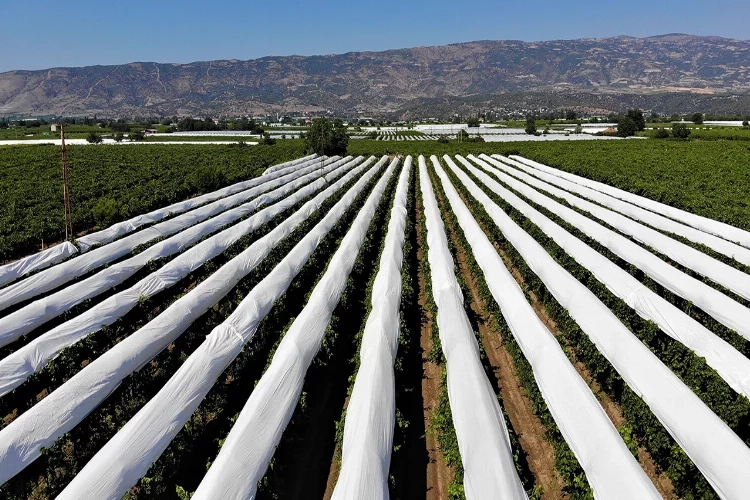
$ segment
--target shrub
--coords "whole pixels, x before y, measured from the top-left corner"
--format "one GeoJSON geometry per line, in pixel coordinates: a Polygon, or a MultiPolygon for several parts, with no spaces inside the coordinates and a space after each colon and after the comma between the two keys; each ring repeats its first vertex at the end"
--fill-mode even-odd
{"type": "Polygon", "coordinates": [[[529,117],[526,121],[525,130],[526,134],[533,135],[535,135],[537,131],[536,127],[536,123],[534,119],[535,118],[529,117]]]}
{"type": "Polygon", "coordinates": [[[669,138],[670,135],[668,131],[664,128],[658,128],[655,132],[653,136],[655,138],[660,139],[664,139],[669,138]]]}
{"type": "Polygon", "coordinates": [[[90,132],[87,137],[86,139],[88,143],[93,144],[98,144],[102,143],[103,140],[100,134],[94,132],[90,132]]]}
{"type": "Polygon", "coordinates": [[[686,124],[682,123],[675,123],[672,127],[672,134],[675,138],[686,139],[691,135],[691,130],[686,124]]]}
{"type": "Polygon", "coordinates": [[[187,175],[186,182],[189,189],[194,192],[205,192],[217,189],[221,187],[227,183],[226,176],[220,167],[216,166],[209,166],[203,165],[197,167],[187,175]]]}
{"type": "Polygon", "coordinates": [[[125,217],[127,210],[125,206],[119,201],[109,198],[100,198],[92,210],[92,215],[99,226],[109,226],[125,217]]]}

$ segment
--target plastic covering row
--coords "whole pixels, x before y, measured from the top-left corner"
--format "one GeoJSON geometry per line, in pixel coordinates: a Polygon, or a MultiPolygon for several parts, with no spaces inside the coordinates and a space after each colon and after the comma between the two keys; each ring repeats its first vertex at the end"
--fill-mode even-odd
{"type": "MultiPolygon", "coordinates": [[[[742,297],[750,300],[750,276],[694,248],[674,239],[619,213],[573,195],[555,187],[555,196],[563,198],[572,205],[590,213],[595,217],[605,222],[642,243],[667,256],[679,264],[700,274],[727,288],[742,297]]],[[[518,168],[534,170],[525,165],[497,155],[493,156],[518,168]]],[[[560,183],[567,182],[554,176],[549,176],[560,183]]],[[[548,175],[536,171],[540,175],[548,175]]],[[[548,182],[544,184],[551,186],[548,182]]]]}
{"type": "MultiPolygon", "coordinates": [[[[279,199],[304,185],[329,173],[346,162],[342,159],[322,168],[288,181],[272,191],[262,194],[248,202],[188,228],[150,247],[139,254],[108,267],[90,277],[37,300],[5,317],[0,319],[0,346],[7,344],[85,300],[93,298],[130,278],[149,263],[184,251],[202,239],[256,211],[260,208],[279,199]]],[[[196,260],[196,252],[186,252],[175,259],[175,263],[165,266],[158,272],[153,273],[129,290],[133,293],[139,292],[141,298],[147,298],[170,286],[206,261],[222,252],[230,245],[266,221],[265,214],[279,212],[265,212],[263,217],[253,219],[254,224],[241,223],[238,229],[229,229],[219,234],[224,241],[223,247],[216,247],[201,260],[196,260]],[[227,239],[226,234],[231,234],[233,239],[227,239]]],[[[203,242],[200,249],[211,248],[211,244],[203,242]]],[[[360,157],[349,162],[350,166],[364,159],[360,157]]],[[[219,235],[208,238],[215,242],[219,235]]],[[[296,202],[302,198],[295,197],[296,202]]]]}
{"type": "MultiPolygon", "coordinates": [[[[264,209],[245,220],[199,243],[156,271],[150,274],[131,287],[110,297],[78,316],[58,326],[38,337],[0,361],[0,396],[5,394],[19,385],[29,376],[43,367],[64,348],[76,342],[87,335],[118,320],[135,307],[140,301],[172,286],[211,259],[226,251],[235,242],[314,193],[345,173],[362,161],[361,156],[339,167],[337,162],[328,167],[305,176],[323,177],[311,183],[279,202],[264,209]]],[[[87,284],[102,274],[118,266],[114,266],[83,282],[69,287],[51,297],[34,302],[32,306],[45,302],[45,308],[38,312],[38,317],[52,314],[51,298],[60,295],[62,299],[69,300],[75,289],[80,289],[84,292],[89,291],[89,296],[109,285],[109,281],[104,279],[87,284]]],[[[281,192],[275,198],[296,188],[301,178],[277,189],[281,192]]],[[[16,313],[0,320],[1,325],[16,313]]],[[[216,229],[225,223],[217,221],[216,229]]],[[[5,336],[8,331],[0,328],[5,336]]],[[[31,316],[30,323],[36,318],[31,316]]]]}
{"type": "MultiPolygon", "coordinates": [[[[389,181],[398,163],[398,159],[394,159],[371,193],[327,266],[326,271],[314,288],[305,306],[284,335],[268,367],[256,386],[227,437],[218,455],[194,495],[193,499],[237,499],[254,498],[258,483],[262,478],[286,427],[294,412],[302,390],[306,373],[320,347],[332,315],[347,285],[349,276],[374,215],[389,181]]],[[[350,338],[354,338],[357,332],[352,330],[350,338]]]]}
{"type": "Polygon", "coordinates": [[[750,248],[750,232],[725,223],[721,222],[676,208],[611,186],[560,170],[542,164],[519,156],[511,156],[509,158],[522,162],[535,168],[601,192],[679,221],[706,232],[750,248]]]}
{"type": "Polygon", "coordinates": [[[518,252],[532,271],[537,275],[558,303],[567,310],[572,318],[635,393],[647,404],[656,417],[703,474],[720,497],[727,499],[744,499],[750,489],[750,448],[717,416],[670,370],[637,338],[613,314],[591,291],[578,281],[549,255],[544,248],[514,222],[495,203],[483,198],[478,200],[508,240],[518,252]]]}
{"type": "Polygon", "coordinates": [[[402,289],[402,270],[407,210],[407,199],[411,169],[412,157],[408,155],[400,175],[377,273],[371,292],[371,309],[363,331],[360,350],[360,364],[346,410],[340,472],[332,496],[332,500],[384,500],[389,498],[389,472],[395,420],[395,385],[394,364],[399,342],[400,330],[400,309],[402,289]]]}
{"type": "MultiPolygon", "coordinates": [[[[268,191],[280,187],[292,180],[320,169],[319,164],[302,168],[275,178],[260,177],[261,182],[254,187],[215,201],[196,209],[154,225],[106,245],[97,248],[85,254],[73,258],[56,266],[49,268],[0,290],[0,310],[32,298],[40,294],[57,288],[74,279],[128,254],[139,246],[160,238],[164,238],[184,230],[268,191]]],[[[152,258],[159,258],[157,252],[152,258]]],[[[330,163],[336,160],[330,158],[330,163]]]]}
{"type": "Polygon", "coordinates": [[[519,161],[513,164],[527,173],[554,185],[593,201],[610,209],[647,224],[657,229],[683,237],[695,243],[702,244],[715,251],[746,265],[750,265],[750,249],[714,235],[681,223],[596,190],[535,168],[526,164],[527,162],[519,161]]]}
{"type": "MultiPolygon", "coordinates": [[[[40,270],[62,261],[79,252],[86,253],[92,246],[106,244],[145,225],[157,222],[169,216],[188,211],[201,205],[252,187],[268,180],[267,178],[255,178],[228,186],[219,190],[180,202],[153,211],[115,224],[103,230],[82,237],[77,240],[80,249],[74,244],[67,241],[6,265],[0,266],[0,286],[9,283],[30,272],[40,270]]],[[[317,155],[311,155],[306,157],[283,163],[271,168],[278,170],[283,170],[291,167],[298,168],[303,164],[315,159],[317,155]]],[[[287,171],[278,174],[285,175],[287,171]]]]}
{"type": "MultiPolygon", "coordinates": [[[[750,360],[729,344],[679,309],[645,286],[630,274],[558,225],[460,156],[456,157],[467,169],[483,183],[536,225],[579,263],[586,268],[615,295],[636,311],[638,315],[657,324],[666,334],[683,344],[705,360],[736,391],[750,398],[750,360]]],[[[532,200],[543,205],[559,216],[578,225],[594,227],[598,224],[573,210],[545,197],[531,188],[496,171],[488,164],[480,159],[470,156],[472,160],[489,172],[494,173],[517,191],[532,200]]],[[[601,226],[597,231],[606,236],[611,243],[625,248],[636,245],[620,235],[601,226]]]]}
{"type": "Polygon", "coordinates": [[[464,298],[454,273],[454,264],[424,158],[419,156],[419,177],[427,228],[428,261],[430,266],[432,291],[437,310],[437,322],[442,350],[445,357],[447,377],[447,392],[464,472],[464,489],[467,500],[501,499],[526,499],[527,497],[516,471],[509,437],[503,414],[493,389],[485,373],[480,360],[478,343],[464,308],[464,298]]]}
{"type": "MultiPolygon", "coordinates": [[[[239,281],[256,267],[278,244],[311,215],[318,210],[327,199],[366,168],[369,162],[356,168],[309,201],[287,219],[226,264],[185,295],[173,303],[154,319],[93,361],[65,383],[0,431],[0,485],[12,477],[40,456],[42,448],[48,448],[60,437],[74,427],[95,408],[129,375],[142,367],[184,332],[193,322],[230,292],[239,281]]],[[[374,174],[373,168],[354,185],[361,190],[366,180],[374,174]]],[[[275,273],[293,272],[288,266],[275,273]]]]}
{"type": "MultiPolygon", "coordinates": [[[[379,168],[375,167],[358,181],[331,210],[287,255],[278,265],[251,290],[231,315],[221,324],[214,328],[204,341],[188,358],[164,386],[85,466],[58,498],[120,499],[144,475],[188,420],[220,375],[254,336],[259,324],[290,285],[323,238],[334,226],[364,188],[367,182],[379,168]]],[[[327,324],[324,311],[317,308],[312,310],[314,319],[321,317],[323,330],[327,324]]],[[[343,270],[331,265],[328,270],[332,273],[343,270]]],[[[347,248],[355,257],[357,249],[347,248]]],[[[305,315],[304,311],[297,317],[298,322],[305,315]]],[[[320,295],[330,293],[331,289],[325,289],[320,295]]],[[[259,390],[262,379],[253,392],[259,390]]],[[[254,442],[253,449],[259,446],[254,442]]],[[[347,272],[343,278],[346,283],[347,272]]],[[[224,495],[219,498],[230,498],[224,495]]]]}
{"type": "Polygon", "coordinates": [[[616,238],[617,234],[585,216],[574,216],[575,211],[559,209],[562,205],[536,191],[525,184],[502,173],[508,173],[535,187],[565,199],[573,206],[583,205],[594,210],[608,210],[580,199],[485,155],[480,157],[503,172],[492,171],[498,178],[545,208],[549,209],[624,260],[644,271],[648,276],[671,292],[692,302],[721,323],[734,330],[747,339],[750,339],[750,311],[741,304],[721,292],[673,267],[646,249],[625,238],[616,238]]]}
{"type": "MultiPolygon", "coordinates": [[[[526,299],[525,294],[507,269],[503,261],[458,194],[440,165],[433,155],[432,160],[454,214],[486,279],[487,284],[524,356],[531,366],[539,389],[560,431],[581,465],[597,498],[629,500],[634,499],[661,499],[660,495],[626,446],[618,432],[584,380],[580,377],[555,338],[542,322],[526,299]]],[[[475,198],[487,198],[486,194],[446,155],[446,163],[475,198]]]]}
{"type": "Polygon", "coordinates": [[[279,170],[286,168],[290,166],[297,166],[300,164],[317,158],[319,160],[328,158],[325,156],[318,157],[315,153],[298,159],[293,161],[269,167],[264,171],[262,175],[268,175],[276,172],[279,170]]]}

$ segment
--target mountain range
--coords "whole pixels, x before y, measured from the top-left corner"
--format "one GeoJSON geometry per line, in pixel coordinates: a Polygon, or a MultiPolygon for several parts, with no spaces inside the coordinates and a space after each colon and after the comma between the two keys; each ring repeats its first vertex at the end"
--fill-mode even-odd
{"type": "Polygon", "coordinates": [[[514,41],[481,41],[439,46],[315,56],[277,56],[248,60],[220,60],[180,64],[149,62],[0,73],[0,115],[88,115],[113,116],[232,115],[330,110],[339,113],[360,114],[407,113],[436,100],[460,105],[477,98],[500,101],[511,96],[533,97],[606,111],[638,96],[648,96],[658,106],[666,95],[693,96],[695,102],[726,101],[732,103],[750,93],[750,41],[676,34],[644,38],[625,37],[532,42],[514,41]]]}

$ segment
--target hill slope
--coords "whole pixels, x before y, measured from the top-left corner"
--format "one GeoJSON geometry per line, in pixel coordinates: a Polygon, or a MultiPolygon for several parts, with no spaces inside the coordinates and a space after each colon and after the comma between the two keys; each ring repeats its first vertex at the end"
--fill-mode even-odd
{"type": "Polygon", "coordinates": [[[0,113],[53,114],[150,114],[157,115],[219,113],[235,114],[279,110],[331,109],[339,111],[394,111],[417,99],[526,92],[649,93],[664,91],[705,94],[750,92],[750,42],[713,37],[666,35],[642,39],[627,37],[538,42],[486,41],[375,52],[353,52],[339,55],[266,57],[249,61],[225,60],[179,64],[139,62],[122,65],[7,72],[0,74],[0,113]]]}

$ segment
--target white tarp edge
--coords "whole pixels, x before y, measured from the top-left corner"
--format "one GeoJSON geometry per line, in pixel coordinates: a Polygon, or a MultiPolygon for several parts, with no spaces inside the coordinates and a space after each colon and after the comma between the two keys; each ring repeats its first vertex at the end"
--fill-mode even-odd
{"type": "Polygon", "coordinates": [[[0,266],[0,286],[7,284],[28,273],[45,268],[62,261],[77,253],[78,249],[73,243],[66,241],[58,245],[56,245],[37,253],[8,264],[0,266]]]}
{"type": "Polygon", "coordinates": [[[396,157],[381,178],[330,261],[324,274],[314,288],[307,303],[283,337],[267,369],[257,384],[226,439],[218,455],[193,496],[195,500],[203,498],[241,499],[254,497],[258,483],[262,478],[286,427],[294,412],[303,386],[306,373],[320,346],[332,314],[348,282],[348,278],[372,219],[398,162],[396,157]]]}
{"type": "MultiPolygon", "coordinates": [[[[624,238],[612,238],[616,234],[595,221],[584,216],[573,216],[574,210],[558,210],[562,205],[531,188],[527,185],[502,173],[508,172],[536,187],[556,195],[572,196],[545,183],[505,165],[485,155],[481,155],[482,159],[493,165],[488,171],[535,202],[553,211],[565,220],[598,242],[623,259],[642,270],[655,281],[673,293],[692,302],[721,323],[737,332],[745,338],[750,340],[750,323],[747,319],[750,313],[748,309],[736,301],[704,283],[684,273],[665,262],[646,249],[624,238]]],[[[479,164],[487,169],[486,164],[479,164]]]]}
{"type": "Polygon", "coordinates": [[[313,159],[325,159],[329,157],[325,156],[318,157],[317,154],[313,154],[294,160],[290,162],[284,163],[270,167],[265,170],[262,175],[267,175],[275,172],[282,169],[299,165],[300,164],[313,159]]]}
{"type": "Polygon", "coordinates": [[[596,190],[531,167],[522,162],[508,159],[515,167],[544,181],[598,203],[617,212],[661,230],[683,237],[695,243],[703,244],[717,252],[746,265],[750,265],[750,249],[744,247],[727,240],[673,220],[658,214],[626,202],[596,190]]]}
{"type": "MultiPolygon", "coordinates": [[[[92,298],[128,279],[149,263],[184,251],[207,236],[271,203],[306,184],[334,170],[344,163],[343,159],[280,185],[272,191],[266,192],[246,203],[208,219],[155,244],[137,255],[106,268],[90,277],[37,300],[22,308],[0,319],[0,346],[6,345],[87,299],[92,298]]],[[[178,256],[176,265],[168,265],[159,273],[154,273],[137,284],[136,288],[143,297],[149,297],[166,288],[167,282],[171,285],[206,261],[194,261],[194,252],[187,255],[178,256]],[[177,276],[179,269],[184,272],[177,276]]],[[[265,210],[260,218],[254,217],[252,225],[240,224],[241,231],[230,228],[208,239],[225,238],[224,234],[232,234],[234,239],[226,241],[224,249],[269,219],[265,210]]],[[[224,251],[219,247],[215,247],[216,252],[205,255],[206,260],[224,251]]],[[[349,163],[355,164],[363,160],[361,156],[349,163]]],[[[211,247],[211,243],[202,242],[202,248],[211,247]]]]}
{"type": "MultiPolygon", "coordinates": [[[[101,245],[113,241],[119,237],[134,231],[141,226],[159,221],[170,215],[182,213],[198,206],[252,187],[268,180],[268,177],[264,178],[257,177],[249,180],[240,182],[212,192],[158,209],[115,224],[103,230],[81,237],[77,241],[81,248],[80,252],[85,253],[94,245],[101,245]]],[[[64,260],[79,252],[78,248],[73,243],[65,242],[6,265],[0,266],[0,286],[11,282],[28,273],[45,268],[64,260]]],[[[272,168],[280,170],[292,167],[300,167],[299,163],[309,162],[315,159],[317,155],[310,156],[283,163],[272,168]]],[[[284,175],[290,172],[285,172],[278,175],[284,175]]]]}
{"type": "MultiPolygon", "coordinates": [[[[140,368],[170,344],[198,318],[217,303],[271,252],[275,246],[321,206],[332,194],[370,165],[369,161],[355,169],[315,197],[272,231],[249,247],[188,293],[172,304],[161,314],[88,365],[60,387],[0,431],[0,484],[5,482],[39,457],[42,449],[50,447],[56,440],[74,427],[93,410],[129,375],[140,368]]],[[[377,165],[364,174],[353,188],[362,188],[385,161],[381,160],[377,165]]]]}
{"type": "Polygon", "coordinates": [[[246,220],[200,243],[128,289],[113,295],[80,315],[58,326],[27,344],[0,361],[0,396],[6,394],[25,381],[29,376],[42,368],[63,349],[104,326],[112,324],[136,306],[142,298],[151,296],[175,284],[210,259],[222,253],[239,239],[328,184],[348,171],[361,161],[362,156],[331,172],[323,178],[317,180],[281,201],[260,211],[246,220]]]}
{"type": "Polygon", "coordinates": [[[633,204],[679,221],[706,232],[750,248],[750,232],[725,223],[721,222],[661,203],[611,186],[576,175],[518,156],[513,155],[509,157],[535,168],[588,187],[633,204]]]}
{"type": "Polygon", "coordinates": [[[0,310],[56,288],[105,264],[113,261],[129,253],[138,246],[159,238],[164,238],[181,231],[268,191],[283,185],[292,180],[319,169],[320,165],[316,164],[273,179],[265,178],[265,182],[255,187],[215,201],[209,204],[163,222],[159,223],[67,261],[54,267],[45,270],[0,290],[0,310]]]}
{"type": "MultiPolygon", "coordinates": [[[[237,308],[223,323],[215,328],[162,388],[87,464],[60,495],[58,499],[120,499],[146,472],[188,420],[223,371],[253,337],[260,323],[283,294],[324,237],[334,226],[360,191],[353,187],[318,225],[310,231],[264,279],[250,291],[237,308]]],[[[296,359],[302,347],[289,340],[300,335],[314,336],[317,331],[324,332],[334,308],[346,284],[348,276],[390,173],[395,167],[393,163],[378,183],[346,235],[306,306],[290,328],[276,352],[274,360],[252,394],[262,391],[269,373],[274,373],[277,358],[285,360],[296,359]]],[[[281,380],[275,380],[271,387],[276,390],[281,382],[292,383],[298,376],[300,388],[307,369],[295,370],[295,364],[284,371],[281,380]]],[[[221,481],[224,487],[248,481],[252,471],[244,470],[242,474],[233,474],[221,481]]],[[[264,427],[260,424],[252,427],[253,433],[259,434],[246,449],[261,452],[264,427]]],[[[284,430],[281,419],[267,419],[265,433],[284,430]]],[[[281,393],[268,404],[281,404],[281,393]]],[[[230,432],[224,446],[228,446],[235,432],[230,432]]],[[[242,422],[242,412],[232,431],[242,422]]],[[[231,498],[226,493],[212,498],[231,498]]],[[[295,400],[290,405],[293,411],[295,400]]],[[[366,185],[361,182],[360,190],[366,185]]]]}
{"type": "MultiPolygon", "coordinates": [[[[526,216],[580,264],[586,268],[615,295],[624,301],[643,318],[654,322],[668,335],[692,350],[701,357],[736,391],[750,398],[750,360],[725,341],[638,281],[633,276],[568,232],[492,179],[488,175],[457,155],[457,159],[467,167],[469,171],[507,202],[526,216]]],[[[622,248],[633,248],[637,254],[640,247],[605,227],[594,227],[597,223],[541,194],[515,180],[510,186],[537,203],[543,202],[544,206],[566,220],[589,226],[612,244],[622,248]]],[[[491,167],[478,158],[468,156],[474,161],[490,172],[491,167]]],[[[503,181],[514,181],[503,174],[503,181]]],[[[662,263],[666,271],[674,268],[662,263]]]]}
{"type": "Polygon", "coordinates": [[[437,321],[441,345],[446,362],[448,396],[464,471],[464,488],[467,500],[504,499],[526,499],[527,497],[516,471],[507,429],[499,403],[481,364],[478,344],[464,308],[464,298],[454,273],[454,264],[449,248],[444,227],[423,156],[419,156],[419,176],[427,227],[428,258],[431,274],[432,293],[437,309],[437,321]]]}
{"type": "Polygon", "coordinates": [[[542,281],[558,302],[562,305],[633,391],[644,400],[656,417],[703,474],[721,498],[737,500],[745,498],[750,490],[750,448],[683,383],[638,339],[633,335],[595,295],[557,263],[540,244],[518,226],[493,202],[479,200],[495,223],[531,269],[542,281]]]}
{"type": "MultiPolygon", "coordinates": [[[[667,256],[679,264],[700,274],[736,293],[743,298],[750,300],[750,276],[735,268],[721,262],[698,250],[682,243],[621,214],[586,200],[555,187],[546,182],[536,180],[544,184],[544,189],[564,199],[570,204],[590,213],[595,217],[607,223],[642,243],[667,256]]],[[[513,160],[497,155],[492,156],[517,168],[528,167],[513,160]]],[[[510,169],[520,174],[524,174],[516,169],[510,169]]],[[[535,185],[531,181],[524,179],[530,184],[535,185]]]]}
{"type": "MultiPolygon", "coordinates": [[[[457,220],[486,279],[487,284],[524,356],[531,365],[537,385],[560,431],[581,465],[592,488],[596,498],[619,500],[646,499],[661,499],[661,496],[623,441],[619,433],[586,383],[578,374],[555,338],[538,317],[518,284],[507,269],[503,261],[458,194],[435,157],[431,158],[457,220]]],[[[452,162],[449,156],[444,156],[445,161],[475,198],[487,197],[472,180],[452,162]]]]}
{"type": "Polygon", "coordinates": [[[399,311],[402,289],[401,277],[407,210],[407,199],[411,169],[412,157],[408,155],[399,179],[382,254],[380,258],[378,271],[372,287],[372,307],[363,331],[360,352],[360,363],[347,408],[344,428],[341,466],[338,479],[332,496],[332,500],[385,500],[389,498],[389,472],[395,420],[395,384],[394,365],[400,333],[400,316],[399,311]]]}

